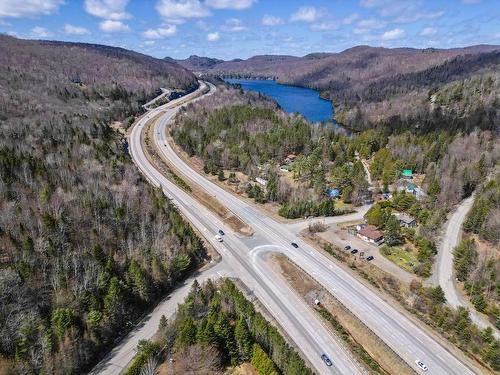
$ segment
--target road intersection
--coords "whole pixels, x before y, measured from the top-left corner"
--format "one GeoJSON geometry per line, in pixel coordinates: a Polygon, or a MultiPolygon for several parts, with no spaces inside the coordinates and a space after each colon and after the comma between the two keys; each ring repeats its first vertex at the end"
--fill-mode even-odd
{"type": "Polygon", "coordinates": [[[167,126],[182,105],[194,99],[209,85],[209,95],[217,89],[212,84],[201,82],[200,89],[178,100],[151,110],[137,122],[130,135],[130,150],[134,161],[147,179],[155,186],[162,189],[182,213],[219,252],[232,273],[246,284],[302,352],[316,372],[320,374],[361,374],[365,371],[340,344],[338,339],[330,334],[316,315],[262,260],[260,249],[272,249],[285,255],[300,266],[320,283],[362,321],[416,371],[420,371],[415,364],[416,359],[424,361],[429,368],[429,374],[469,374],[480,373],[470,363],[466,364],[451,353],[435,338],[351,275],[307,243],[300,243],[298,250],[289,245],[295,237],[293,228],[278,222],[208,180],[189,167],[175,152],[167,141],[167,126]],[[201,204],[188,193],[167,179],[149,162],[142,149],[141,134],[147,122],[162,113],[155,125],[154,140],[159,152],[186,178],[214,196],[230,210],[253,228],[256,233],[250,237],[239,236],[227,230],[222,243],[216,241],[213,236],[223,225],[222,221],[211,211],[201,204]],[[333,367],[327,367],[319,358],[324,352],[332,359],[333,367]]]}

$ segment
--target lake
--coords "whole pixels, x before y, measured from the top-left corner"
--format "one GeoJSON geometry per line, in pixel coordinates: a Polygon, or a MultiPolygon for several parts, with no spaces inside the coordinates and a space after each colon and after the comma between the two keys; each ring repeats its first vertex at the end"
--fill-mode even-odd
{"type": "Polygon", "coordinates": [[[273,98],[286,112],[300,112],[305,118],[311,122],[333,120],[333,107],[330,101],[320,98],[318,91],[300,87],[280,84],[273,80],[254,80],[232,79],[226,79],[226,82],[233,84],[240,84],[243,90],[250,91],[256,91],[273,98]]]}

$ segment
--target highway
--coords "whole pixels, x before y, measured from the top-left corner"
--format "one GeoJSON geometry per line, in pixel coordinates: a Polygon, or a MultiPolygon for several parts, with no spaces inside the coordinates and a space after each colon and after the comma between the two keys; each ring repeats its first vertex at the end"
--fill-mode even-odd
{"type": "MultiPolygon", "coordinates": [[[[336,337],[327,332],[315,312],[309,309],[307,304],[290,291],[280,278],[272,276],[272,272],[266,272],[264,276],[258,270],[253,267],[249,253],[251,249],[268,241],[259,234],[249,237],[240,237],[226,230],[226,234],[222,243],[217,242],[214,237],[218,229],[223,228],[223,222],[208,209],[202,205],[189,194],[167,179],[150,164],[142,149],[141,140],[141,133],[146,123],[160,112],[166,113],[159,122],[168,122],[177,111],[179,107],[175,106],[176,101],[172,101],[167,105],[156,108],[140,119],[132,130],[130,137],[130,149],[133,160],[148,180],[154,185],[162,189],[186,218],[196,227],[221,255],[224,261],[231,269],[231,273],[237,276],[255,295],[277,322],[300,349],[315,371],[319,374],[364,374],[365,372],[349,353],[347,353],[336,337]],[[320,357],[325,352],[332,360],[334,366],[328,367],[322,362],[320,357]]],[[[182,101],[187,101],[185,96],[182,101]]],[[[197,94],[193,92],[192,97],[197,94]]]]}
{"type": "MultiPolygon", "coordinates": [[[[461,375],[479,373],[477,369],[470,368],[471,364],[466,365],[453,355],[435,339],[415,323],[321,253],[306,243],[299,243],[299,249],[294,249],[289,243],[296,238],[293,231],[287,225],[279,223],[203,177],[193,170],[175,153],[166,140],[167,125],[179,108],[171,104],[171,108],[160,107],[151,111],[136,124],[130,138],[131,152],[134,160],[146,177],[155,185],[161,187],[187,218],[194,225],[213,243],[232,270],[245,284],[251,288],[312,364],[318,373],[334,373],[351,374],[360,373],[360,369],[331,336],[322,327],[316,316],[306,308],[300,300],[269,271],[265,272],[259,271],[252,256],[252,250],[266,246],[273,246],[299,265],[319,282],[369,327],[415,370],[419,371],[414,361],[420,359],[429,367],[428,374],[454,374],[461,375]],[[214,241],[213,236],[222,225],[219,219],[188,194],[164,178],[147,160],[141,148],[140,135],[145,122],[160,112],[166,113],[156,122],[155,139],[157,147],[184,177],[194,182],[213,195],[229,209],[250,225],[255,231],[254,237],[244,238],[228,233],[223,245],[214,241]],[[324,351],[334,361],[334,368],[327,368],[318,357],[324,351]]],[[[216,89],[209,83],[211,91],[216,89]]]]}

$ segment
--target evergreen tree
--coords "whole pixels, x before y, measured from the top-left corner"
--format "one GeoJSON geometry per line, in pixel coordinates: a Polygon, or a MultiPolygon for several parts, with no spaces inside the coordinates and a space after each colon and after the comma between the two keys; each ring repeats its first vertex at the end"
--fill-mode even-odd
{"type": "Polygon", "coordinates": [[[246,323],[244,319],[240,317],[237,322],[235,328],[235,338],[238,348],[240,360],[248,360],[251,354],[252,347],[252,343],[251,336],[246,323]]]}
{"type": "Polygon", "coordinates": [[[385,241],[388,245],[393,246],[398,245],[403,243],[403,239],[401,234],[401,230],[399,221],[394,215],[390,215],[390,216],[386,223],[385,228],[385,241]]]}

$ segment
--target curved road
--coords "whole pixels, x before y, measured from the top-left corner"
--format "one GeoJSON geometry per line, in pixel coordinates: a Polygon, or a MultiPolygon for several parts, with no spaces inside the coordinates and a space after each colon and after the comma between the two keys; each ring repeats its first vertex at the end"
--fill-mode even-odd
{"type": "Polygon", "coordinates": [[[431,279],[435,285],[440,285],[444,292],[448,304],[455,308],[462,306],[468,308],[471,320],[477,325],[482,328],[491,327],[496,338],[500,340],[500,333],[493,324],[492,324],[483,316],[474,309],[463,297],[457,289],[454,273],[453,252],[454,248],[458,245],[461,239],[462,227],[466,217],[473,204],[475,194],[462,201],[445,225],[445,232],[439,247],[438,255],[434,273],[431,279]]]}
{"type": "MultiPolygon", "coordinates": [[[[214,238],[215,233],[224,225],[218,217],[189,194],[167,179],[151,165],[144,153],[140,140],[142,131],[147,121],[161,113],[165,113],[157,123],[166,123],[173,117],[180,107],[174,106],[178,101],[152,110],[137,122],[130,135],[130,150],[134,161],[145,176],[155,186],[161,188],[184,215],[220,253],[225,263],[231,268],[231,272],[242,280],[253,292],[287,334],[297,345],[311,364],[316,372],[320,374],[365,374],[358,364],[351,356],[346,354],[338,339],[325,331],[320,319],[311,311],[306,308],[305,302],[292,294],[282,292],[287,289],[283,282],[276,277],[263,278],[254,268],[248,254],[249,250],[267,241],[258,234],[251,237],[240,237],[228,230],[224,238],[224,243],[217,242],[214,238]],[[328,367],[320,360],[321,353],[326,353],[332,360],[334,366],[328,367]],[[324,332],[320,336],[317,332],[324,332]]],[[[183,97],[181,102],[186,102],[187,98],[183,97]]],[[[211,91],[216,89],[211,85],[211,91]]],[[[192,98],[198,93],[193,93],[192,98]]]]}
{"type": "MultiPolygon", "coordinates": [[[[341,373],[345,374],[362,373],[359,368],[343,351],[337,342],[324,330],[314,314],[303,317],[307,310],[297,312],[297,306],[304,306],[303,301],[295,299],[270,272],[263,276],[257,272],[250,256],[251,250],[259,246],[274,245],[283,248],[286,255],[310,274],[365,323],[401,357],[411,366],[418,371],[414,361],[420,358],[429,368],[428,374],[471,374],[480,372],[470,364],[464,364],[424,330],[372,291],[367,289],[355,278],[305,242],[297,250],[290,246],[290,240],[294,238],[293,232],[285,225],[277,222],[201,176],[179,158],[166,140],[166,127],[178,108],[164,108],[160,107],[147,114],[134,128],[131,135],[131,152],[136,163],[147,178],[166,193],[186,216],[215,246],[232,269],[255,293],[307,357],[318,373],[341,373]],[[158,120],[154,134],[157,147],[184,176],[201,186],[209,193],[214,195],[231,210],[252,226],[255,231],[254,237],[242,238],[228,233],[223,244],[215,242],[212,236],[222,224],[211,212],[185,192],[164,178],[147,160],[141,148],[140,133],[146,121],[165,109],[165,115],[158,120]],[[328,368],[318,359],[322,352],[327,353],[335,364],[334,368],[328,368]]],[[[210,85],[211,91],[216,88],[210,85]]]]}

